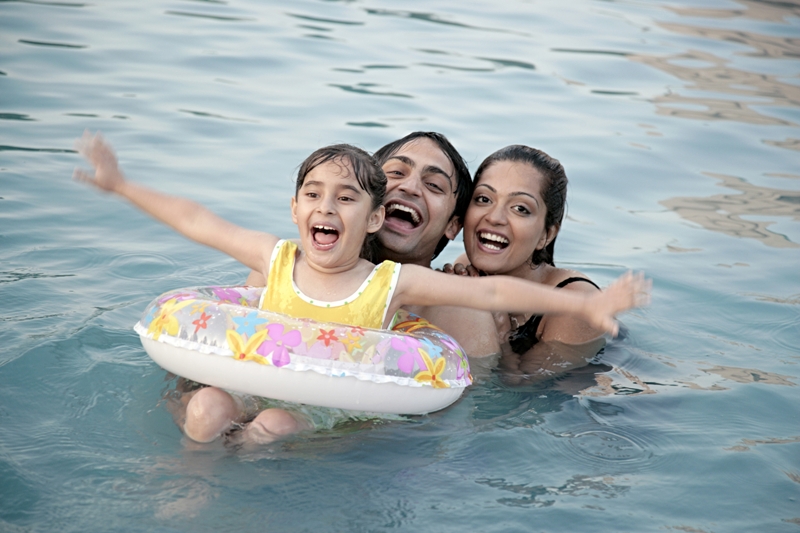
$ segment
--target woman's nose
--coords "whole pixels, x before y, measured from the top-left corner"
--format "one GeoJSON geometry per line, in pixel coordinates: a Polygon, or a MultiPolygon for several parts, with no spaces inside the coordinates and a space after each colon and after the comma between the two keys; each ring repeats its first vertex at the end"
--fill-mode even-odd
{"type": "Polygon", "coordinates": [[[486,216],[487,221],[491,223],[497,225],[504,225],[507,221],[506,212],[504,206],[498,204],[494,204],[490,209],[486,216]]]}

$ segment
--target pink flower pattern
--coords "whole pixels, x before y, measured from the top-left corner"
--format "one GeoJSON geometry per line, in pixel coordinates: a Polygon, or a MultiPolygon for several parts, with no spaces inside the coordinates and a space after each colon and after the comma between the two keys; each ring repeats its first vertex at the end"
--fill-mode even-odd
{"type": "Polygon", "coordinates": [[[288,348],[293,348],[297,346],[301,343],[302,339],[300,332],[296,330],[291,330],[284,334],[284,327],[282,324],[275,323],[267,325],[267,329],[269,339],[259,346],[257,353],[264,356],[272,355],[272,362],[277,368],[289,364],[291,360],[288,348]]]}
{"type": "Polygon", "coordinates": [[[242,297],[240,293],[237,290],[228,288],[214,288],[213,291],[214,294],[222,303],[239,304],[242,297]]]}
{"type": "Polygon", "coordinates": [[[397,363],[398,369],[407,374],[411,374],[414,370],[415,365],[419,369],[426,368],[425,363],[418,350],[422,345],[420,341],[412,337],[393,337],[391,341],[391,347],[396,350],[402,352],[402,355],[398,358],[397,363]]]}

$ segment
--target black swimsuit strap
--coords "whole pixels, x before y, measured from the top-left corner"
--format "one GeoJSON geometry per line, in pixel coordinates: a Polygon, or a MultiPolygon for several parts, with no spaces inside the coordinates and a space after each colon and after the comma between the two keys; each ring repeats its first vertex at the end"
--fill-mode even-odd
{"type": "Polygon", "coordinates": [[[555,288],[562,288],[570,284],[575,282],[582,281],[586,282],[592,285],[600,291],[600,287],[590,280],[586,278],[582,277],[570,277],[557,284],[555,288]]]}
{"type": "MultiPolygon", "coordinates": [[[[525,323],[509,336],[509,343],[513,351],[518,354],[524,354],[534,345],[538,342],[536,335],[538,328],[544,315],[532,315],[525,323]]],[[[557,288],[562,288],[574,282],[583,281],[591,284],[599,290],[600,288],[593,282],[587,278],[579,277],[571,277],[564,280],[555,286],[557,288]]]]}

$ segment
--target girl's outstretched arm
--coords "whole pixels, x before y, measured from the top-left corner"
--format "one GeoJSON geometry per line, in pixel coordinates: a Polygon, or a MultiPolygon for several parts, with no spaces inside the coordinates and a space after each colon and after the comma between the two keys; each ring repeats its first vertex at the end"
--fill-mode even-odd
{"type": "Polygon", "coordinates": [[[614,319],[616,315],[631,308],[649,304],[651,283],[641,274],[626,273],[604,290],[598,293],[583,294],[572,291],[562,291],[536,283],[509,276],[494,276],[478,278],[449,275],[414,265],[404,265],[401,271],[397,289],[391,305],[452,305],[492,311],[501,311],[515,313],[556,314],[571,314],[581,318],[596,328],[617,335],[618,325],[614,319]]]}
{"type": "Polygon", "coordinates": [[[92,135],[87,131],[76,143],[76,147],[94,168],[94,175],[77,168],[74,173],[74,179],[93,185],[102,190],[119,195],[144,212],[192,240],[224,252],[252,269],[265,272],[273,248],[278,238],[272,235],[243,228],[224,220],[202,206],[190,200],[161,193],[127,180],[118,165],[117,159],[112,149],[99,134],[92,135]]]}

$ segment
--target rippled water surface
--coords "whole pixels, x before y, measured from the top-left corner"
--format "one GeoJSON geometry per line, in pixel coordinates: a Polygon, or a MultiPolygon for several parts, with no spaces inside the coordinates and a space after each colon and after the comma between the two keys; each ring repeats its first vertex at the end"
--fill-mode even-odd
{"type": "MultiPolygon", "coordinates": [[[[416,2],[334,1],[258,2],[250,0],[72,2],[2,0],[0,9],[0,531],[576,531],[782,532],[800,530],[800,275],[800,3],[756,0],[416,2]],[[482,158],[506,144],[523,143],[544,149],[564,162],[571,183],[568,219],[561,232],[556,260],[606,283],[627,269],[644,269],[654,281],[653,305],[623,318],[629,335],[607,348],[603,363],[545,380],[491,370],[452,409],[410,421],[344,428],[256,450],[191,445],[182,438],[161,398],[174,382],[148,358],[131,327],[152,297],[179,286],[242,283],[247,270],[225,257],[182,240],[129,207],[71,182],[74,140],[85,128],[102,130],[114,144],[129,175],[161,190],[190,196],[235,222],[293,237],[288,207],[294,169],[315,147],[346,141],[372,150],[415,129],[443,131],[475,169],[482,158]]],[[[453,260],[463,248],[454,242],[439,261],[453,260]]]]}

